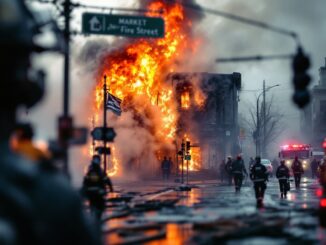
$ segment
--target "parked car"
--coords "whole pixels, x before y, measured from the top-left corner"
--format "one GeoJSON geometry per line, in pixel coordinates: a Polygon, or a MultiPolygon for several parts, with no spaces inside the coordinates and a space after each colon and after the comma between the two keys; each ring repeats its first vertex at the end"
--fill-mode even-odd
{"type": "Polygon", "coordinates": [[[261,163],[266,167],[269,174],[270,175],[274,174],[273,173],[273,167],[271,161],[268,159],[261,159],[261,163]]]}

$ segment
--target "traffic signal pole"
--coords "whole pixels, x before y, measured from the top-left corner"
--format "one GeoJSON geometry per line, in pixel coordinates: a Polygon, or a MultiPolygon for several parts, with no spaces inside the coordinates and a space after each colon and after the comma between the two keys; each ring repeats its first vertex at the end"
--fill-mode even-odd
{"type": "Polygon", "coordinates": [[[183,139],[182,141],[182,162],[181,177],[181,182],[183,185],[184,181],[184,164],[185,150],[185,145],[183,139]]]}
{"type": "MultiPolygon", "coordinates": [[[[65,23],[64,36],[65,43],[64,60],[64,72],[63,95],[63,113],[62,120],[67,119],[68,122],[70,118],[69,113],[69,101],[70,93],[69,89],[70,75],[69,77],[70,69],[70,20],[71,16],[70,16],[72,8],[70,0],[66,0],[63,4],[64,10],[64,19],[65,23]]],[[[62,148],[63,168],[64,173],[69,177],[70,176],[69,171],[69,157],[68,153],[69,145],[69,137],[64,137],[60,139],[60,143],[62,148]]],[[[70,131],[72,130],[72,125],[69,125],[67,130],[70,131]]]]}
{"type": "Polygon", "coordinates": [[[263,136],[262,153],[262,157],[266,158],[266,90],[265,79],[263,82],[263,136]]]}

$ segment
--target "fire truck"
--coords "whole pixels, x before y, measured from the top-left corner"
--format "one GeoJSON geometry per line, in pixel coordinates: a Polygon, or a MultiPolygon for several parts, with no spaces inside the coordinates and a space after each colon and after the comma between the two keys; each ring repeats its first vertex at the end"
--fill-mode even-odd
{"type": "Polygon", "coordinates": [[[280,160],[284,160],[287,166],[290,167],[295,157],[297,156],[298,158],[302,163],[303,167],[305,171],[310,171],[310,158],[312,154],[312,149],[311,145],[307,144],[293,144],[289,145],[285,145],[281,146],[281,151],[280,149],[279,156],[280,160]]]}

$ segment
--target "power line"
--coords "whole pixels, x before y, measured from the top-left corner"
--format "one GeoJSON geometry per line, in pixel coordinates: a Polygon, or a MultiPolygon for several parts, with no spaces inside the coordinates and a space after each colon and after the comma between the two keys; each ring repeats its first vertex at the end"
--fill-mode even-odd
{"type": "MultiPolygon", "coordinates": [[[[299,40],[298,35],[296,32],[282,28],[278,27],[259,21],[239,16],[229,13],[218,10],[207,8],[197,5],[186,3],[181,3],[184,7],[191,9],[196,11],[209,13],[215,15],[216,15],[246,24],[264,29],[288,36],[292,38],[299,44],[299,40]]],[[[180,3],[174,0],[167,0],[165,1],[176,3],[180,3]]]]}
{"type": "Polygon", "coordinates": [[[292,59],[294,56],[294,54],[283,54],[279,55],[261,55],[251,56],[239,57],[221,58],[216,59],[216,62],[220,63],[235,62],[242,62],[261,61],[266,60],[285,59],[292,59]]]}

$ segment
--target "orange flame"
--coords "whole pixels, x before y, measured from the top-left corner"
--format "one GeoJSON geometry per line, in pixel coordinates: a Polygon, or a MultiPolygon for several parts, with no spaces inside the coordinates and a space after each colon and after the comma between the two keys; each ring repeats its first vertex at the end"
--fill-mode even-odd
{"type": "MultiPolygon", "coordinates": [[[[201,169],[201,152],[199,147],[194,144],[197,142],[195,142],[193,137],[191,137],[187,134],[185,134],[184,137],[184,142],[189,141],[190,141],[191,145],[191,147],[189,151],[189,155],[191,156],[191,160],[189,160],[188,164],[189,171],[197,171],[201,169]]],[[[187,169],[186,160],[183,168],[185,170],[187,169]]],[[[182,168],[182,166],[179,167],[182,168]]]]}
{"type": "MultiPolygon", "coordinates": [[[[198,45],[197,41],[192,39],[188,34],[192,23],[186,19],[185,13],[183,8],[179,3],[171,4],[167,4],[162,0],[156,0],[148,5],[148,9],[155,11],[163,11],[162,17],[165,22],[165,37],[158,39],[135,39],[122,47],[118,50],[110,53],[104,57],[102,66],[98,74],[98,81],[95,90],[95,101],[94,112],[97,124],[100,114],[103,101],[103,76],[107,76],[111,93],[123,100],[122,105],[123,110],[132,110],[139,114],[143,114],[147,112],[147,108],[151,107],[158,111],[160,115],[160,121],[153,126],[155,131],[154,136],[158,142],[171,143],[176,135],[176,128],[178,117],[177,109],[174,100],[173,89],[171,85],[165,83],[164,79],[166,74],[174,71],[176,60],[181,58],[185,52],[194,51],[198,45]],[[140,98],[143,102],[140,106],[136,106],[132,103],[140,98]]],[[[118,171],[118,160],[114,150],[112,158],[114,167],[109,175],[115,175],[118,171]]],[[[161,15],[151,12],[148,16],[159,16],[161,15]]]]}
{"type": "Polygon", "coordinates": [[[181,96],[181,108],[184,109],[189,109],[190,105],[190,96],[189,91],[186,91],[182,93],[181,96]]]}

